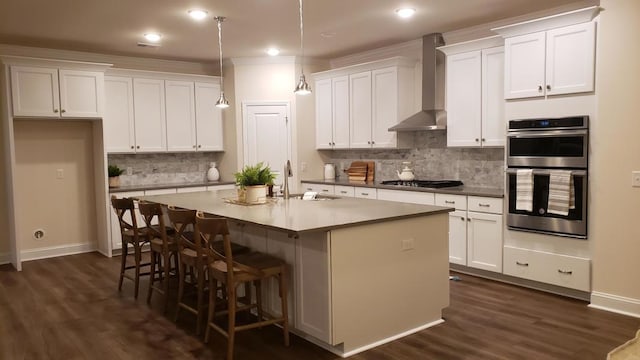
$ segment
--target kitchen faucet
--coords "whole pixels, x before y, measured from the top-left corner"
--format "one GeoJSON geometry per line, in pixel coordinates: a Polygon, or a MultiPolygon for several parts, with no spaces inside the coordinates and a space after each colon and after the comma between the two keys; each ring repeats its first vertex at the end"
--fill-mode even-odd
{"type": "Polygon", "coordinates": [[[288,178],[293,176],[292,174],[291,165],[289,160],[286,161],[284,168],[284,174],[283,172],[284,177],[284,181],[283,198],[288,200],[290,196],[288,182],[288,178]]]}

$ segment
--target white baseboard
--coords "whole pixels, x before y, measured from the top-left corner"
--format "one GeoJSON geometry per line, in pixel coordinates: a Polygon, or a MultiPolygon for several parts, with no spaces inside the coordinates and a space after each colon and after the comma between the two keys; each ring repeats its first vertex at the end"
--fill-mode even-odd
{"type": "Polygon", "coordinates": [[[591,303],[589,307],[621,314],[634,317],[640,318],[640,300],[632,298],[625,297],[594,291],[591,295],[591,303]]]}
{"type": "Polygon", "coordinates": [[[81,244],[69,244],[57,246],[26,250],[21,251],[21,262],[61,256],[97,251],[97,247],[95,243],[83,243],[81,244]]]}
{"type": "Polygon", "coordinates": [[[11,262],[11,258],[10,253],[0,253],[0,265],[7,264],[8,264],[11,262]]]}

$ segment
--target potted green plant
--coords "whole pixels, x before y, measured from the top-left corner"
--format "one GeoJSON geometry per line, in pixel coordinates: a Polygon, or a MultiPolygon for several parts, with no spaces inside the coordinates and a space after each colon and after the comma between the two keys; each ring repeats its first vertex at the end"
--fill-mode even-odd
{"type": "Polygon", "coordinates": [[[263,162],[260,162],[254,165],[247,165],[241,171],[234,174],[236,183],[239,187],[238,195],[239,201],[255,204],[266,203],[267,193],[269,185],[272,185],[276,175],[271,171],[270,167],[263,164],[263,162]]]}
{"type": "Polygon", "coordinates": [[[119,177],[123,172],[124,174],[124,170],[119,168],[117,165],[108,165],[108,172],[109,186],[110,188],[115,187],[119,187],[120,185],[120,177],[119,177]]]}

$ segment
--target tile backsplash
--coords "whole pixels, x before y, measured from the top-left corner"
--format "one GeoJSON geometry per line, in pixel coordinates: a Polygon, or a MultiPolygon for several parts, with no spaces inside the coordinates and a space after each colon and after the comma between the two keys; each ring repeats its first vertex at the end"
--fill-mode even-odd
{"type": "Polygon", "coordinates": [[[502,188],[504,180],[504,148],[447,148],[446,143],[446,131],[423,131],[414,133],[415,149],[338,150],[322,152],[327,161],[336,165],[336,174],[340,177],[347,177],[343,170],[348,168],[351,162],[357,160],[374,160],[376,164],[375,179],[378,181],[398,179],[396,170],[402,171],[402,161],[410,161],[416,179],[440,180],[438,179],[461,180],[466,186],[481,187],[493,187],[502,188]]]}
{"type": "MultiPolygon", "coordinates": [[[[143,154],[108,154],[108,165],[116,165],[126,172],[120,176],[121,186],[136,185],[145,185],[200,182],[206,180],[206,174],[209,168],[210,162],[219,162],[222,156],[222,153],[202,152],[187,152],[183,153],[165,153],[143,154]],[[126,169],[131,167],[131,175],[127,174],[126,169]]],[[[224,180],[224,176],[220,177],[224,180]]]]}

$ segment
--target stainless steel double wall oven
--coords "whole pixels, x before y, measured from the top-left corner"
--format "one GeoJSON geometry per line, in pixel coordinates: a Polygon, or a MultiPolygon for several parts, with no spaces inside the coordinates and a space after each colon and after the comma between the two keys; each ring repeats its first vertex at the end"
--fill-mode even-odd
{"type": "Polygon", "coordinates": [[[589,138],[588,115],[562,118],[510,120],[507,137],[507,192],[508,204],[507,225],[508,229],[546,233],[585,239],[587,235],[588,155],[589,138]],[[566,216],[547,213],[549,194],[549,175],[552,170],[570,170],[575,192],[575,208],[570,209],[566,216]],[[533,169],[533,204],[532,211],[516,210],[516,174],[518,169],[533,169]]]}

